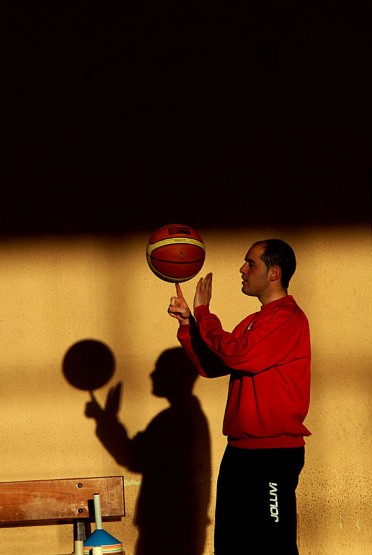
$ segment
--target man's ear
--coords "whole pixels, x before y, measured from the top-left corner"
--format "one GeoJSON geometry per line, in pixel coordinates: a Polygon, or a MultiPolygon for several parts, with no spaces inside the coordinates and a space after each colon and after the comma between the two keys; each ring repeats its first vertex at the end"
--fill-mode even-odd
{"type": "Polygon", "coordinates": [[[269,271],[269,275],[270,281],[276,281],[281,279],[281,268],[277,265],[275,265],[271,267],[269,271]]]}

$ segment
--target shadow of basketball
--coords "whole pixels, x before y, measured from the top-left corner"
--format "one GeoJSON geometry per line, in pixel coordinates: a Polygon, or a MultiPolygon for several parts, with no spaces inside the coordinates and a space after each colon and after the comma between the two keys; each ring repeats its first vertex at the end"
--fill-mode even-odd
{"type": "Polygon", "coordinates": [[[63,374],[68,383],[78,389],[86,391],[93,391],[103,386],[109,382],[113,375],[115,370],[115,359],[111,350],[103,343],[97,340],[91,339],[85,339],[74,344],[66,353],[64,357],[62,366],[63,374]]]}

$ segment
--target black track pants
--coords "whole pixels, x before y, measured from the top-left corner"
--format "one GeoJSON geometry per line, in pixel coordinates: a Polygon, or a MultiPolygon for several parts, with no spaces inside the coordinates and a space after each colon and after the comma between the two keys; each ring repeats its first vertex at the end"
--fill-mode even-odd
{"type": "Polygon", "coordinates": [[[218,478],[215,520],[215,555],[298,555],[296,536],[297,525],[296,512],[296,497],[295,493],[300,473],[304,464],[304,447],[279,449],[240,449],[228,445],[222,459],[218,478]]]}

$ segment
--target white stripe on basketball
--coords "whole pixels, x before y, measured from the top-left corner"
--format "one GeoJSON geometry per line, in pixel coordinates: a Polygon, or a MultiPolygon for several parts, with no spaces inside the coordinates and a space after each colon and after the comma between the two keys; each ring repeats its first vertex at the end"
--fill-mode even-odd
{"type": "Polygon", "coordinates": [[[154,250],[161,247],[179,243],[192,245],[196,246],[200,248],[204,251],[205,247],[203,243],[195,239],[184,237],[179,238],[175,237],[176,238],[169,238],[162,240],[158,241],[152,244],[150,242],[147,247],[147,254],[150,256],[154,250]]]}

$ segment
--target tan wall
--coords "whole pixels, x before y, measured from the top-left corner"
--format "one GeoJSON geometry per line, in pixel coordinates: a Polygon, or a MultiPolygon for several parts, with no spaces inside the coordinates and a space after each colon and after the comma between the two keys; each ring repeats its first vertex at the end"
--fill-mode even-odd
{"type": "MultiPolygon", "coordinates": [[[[0,242],[1,288],[0,411],[1,465],[0,480],[5,481],[123,474],[125,478],[126,516],[121,523],[108,524],[107,529],[122,541],[127,555],[133,555],[136,532],[133,520],[141,476],[117,465],[95,436],[94,422],[83,415],[89,393],[74,388],[65,380],[62,370],[64,357],[73,344],[84,339],[96,339],[111,348],[116,362],[115,372],[110,382],[95,393],[102,405],[110,387],[122,380],[124,388],[120,416],[131,436],[143,429],[168,403],[152,396],[149,375],[162,351],[176,345],[176,322],[165,313],[174,286],[161,281],[152,274],[146,263],[145,250],[148,233],[110,238],[87,236],[71,238],[7,239],[0,242]]],[[[259,309],[258,300],[242,296],[239,270],[247,249],[254,240],[277,235],[290,242],[297,252],[298,270],[292,281],[290,291],[307,313],[311,324],[313,352],[311,409],[306,422],[313,435],[307,440],[306,463],[298,489],[299,543],[301,555],[360,555],[372,552],[372,536],[369,494],[371,447],[371,284],[371,227],[366,223],[350,227],[318,228],[291,231],[273,228],[225,230],[199,229],[207,246],[207,257],[202,273],[214,271],[214,293],[211,309],[221,316],[225,329],[231,329],[246,313],[259,309]]],[[[0,529],[0,554],[70,553],[72,549],[72,528],[64,526],[0,529]]],[[[211,381],[199,378],[194,388],[209,422],[212,444],[212,491],[214,495],[218,466],[225,444],[221,427],[226,396],[227,378],[211,381]]],[[[213,523],[209,527],[205,555],[213,554],[213,523]]],[[[183,286],[184,293],[191,303],[195,283],[194,279],[183,286]]],[[[209,516],[213,520],[213,496],[209,516]]]]}

